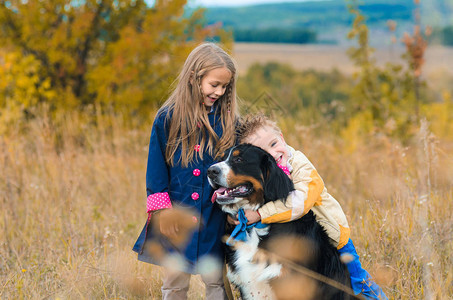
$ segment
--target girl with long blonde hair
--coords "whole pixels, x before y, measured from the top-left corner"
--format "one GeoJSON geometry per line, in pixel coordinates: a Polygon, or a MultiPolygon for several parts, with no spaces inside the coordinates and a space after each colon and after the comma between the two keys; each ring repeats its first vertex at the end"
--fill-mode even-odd
{"type": "Polygon", "coordinates": [[[179,272],[169,272],[164,270],[162,293],[163,299],[186,299],[191,274],[201,273],[202,280],[206,283],[206,299],[226,299],[221,270],[223,263],[223,248],[221,239],[224,234],[225,216],[219,208],[211,203],[212,189],[207,180],[207,170],[225,150],[234,144],[235,134],[235,127],[238,117],[236,95],[236,69],[234,61],[222,48],[212,43],[204,43],[195,48],[189,55],[178,77],[177,84],[169,97],[158,112],[154,121],[150,141],[146,179],[148,220],[134,247],[134,251],[138,252],[139,260],[162,265],[162,260],[145,245],[158,241],[166,252],[183,259],[179,272]],[[172,217],[169,212],[178,207],[189,208],[196,229],[183,247],[178,247],[169,242],[183,230],[180,219],[172,217]],[[207,263],[211,266],[218,266],[217,270],[207,276],[200,266],[207,263]],[[159,222],[150,222],[152,215],[158,216],[159,222]]]}

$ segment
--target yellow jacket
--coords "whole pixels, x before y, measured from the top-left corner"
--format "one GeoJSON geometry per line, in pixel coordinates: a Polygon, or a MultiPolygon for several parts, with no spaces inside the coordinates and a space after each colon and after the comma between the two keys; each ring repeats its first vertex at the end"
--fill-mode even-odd
{"type": "Polygon", "coordinates": [[[321,178],[314,167],[305,155],[289,146],[287,146],[290,151],[290,156],[287,166],[291,174],[295,189],[284,201],[280,200],[267,203],[258,210],[261,216],[261,222],[266,224],[273,223],[285,223],[302,217],[311,209],[315,215],[317,221],[326,231],[333,245],[340,249],[349,241],[350,231],[348,224],[347,219],[338,201],[328,193],[321,178]]]}

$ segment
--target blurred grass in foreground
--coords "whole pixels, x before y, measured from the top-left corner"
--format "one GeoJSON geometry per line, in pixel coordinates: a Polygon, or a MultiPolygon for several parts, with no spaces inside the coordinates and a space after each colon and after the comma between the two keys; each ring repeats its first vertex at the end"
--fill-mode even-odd
{"type": "MultiPolygon", "coordinates": [[[[150,113],[149,124],[141,126],[126,118],[98,114],[94,119],[86,117],[87,112],[71,112],[57,113],[50,118],[44,110],[36,113],[38,117],[0,136],[0,199],[2,207],[0,221],[0,299],[34,298],[69,299],[136,299],[147,298],[160,299],[160,268],[138,262],[131,249],[146,219],[145,204],[145,169],[150,129],[154,113],[150,113]]],[[[328,128],[322,131],[298,125],[297,120],[288,118],[280,122],[288,143],[306,154],[318,170],[331,194],[339,200],[349,218],[353,239],[364,266],[382,286],[390,299],[448,299],[453,293],[453,220],[451,214],[453,210],[453,169],[452,144],[438,139],[428,131],[428,124],[422,122],[417,137],[404,146],[383,136],[357,140],[345,140],[331,135],[328,128]],[[354,151],[348,146],[355,143],[354,151]]],[[[192,281],[190,299],[201,299],[204,291],[203,283],[196,277],[192,281]]]]}

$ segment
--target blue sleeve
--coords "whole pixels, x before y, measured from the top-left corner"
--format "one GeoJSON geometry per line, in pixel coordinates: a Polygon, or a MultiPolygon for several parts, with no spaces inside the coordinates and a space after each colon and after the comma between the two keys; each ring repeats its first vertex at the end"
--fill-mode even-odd
{"type": "Polygon", "coordinates": [[[167,134],[165,126],[166,114],[159,112],[156,117],[153,125],[149,145],[149,147],[146,176],[146,182],[147,196],[156,193],[161,193],[168,192],[169,182],[169,167],[166,163],[165,157],[165,153],[167,142],[167,134]]]}

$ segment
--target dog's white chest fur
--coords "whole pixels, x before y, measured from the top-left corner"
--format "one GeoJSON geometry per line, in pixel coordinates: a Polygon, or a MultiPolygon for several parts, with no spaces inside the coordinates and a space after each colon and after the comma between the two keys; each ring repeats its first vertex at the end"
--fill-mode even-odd
{"type": "Polygon", "coordinates": [[[279,276],[281,272],[281,265],[277,263],[269,264],[266,262],[257,262],[253,260],[258,250],[258,245],[260,240],[260,236],[267,234],[269,228],[252,228],[247,235],[247,241],[240,244],[235,253],[234,262],[236,269],[234,273],[230,270],[228,273],[229,280],[234,284],[241,287],[244,300],[253,299],[276,299],[269,284],[270,280],[279,276]]]}

